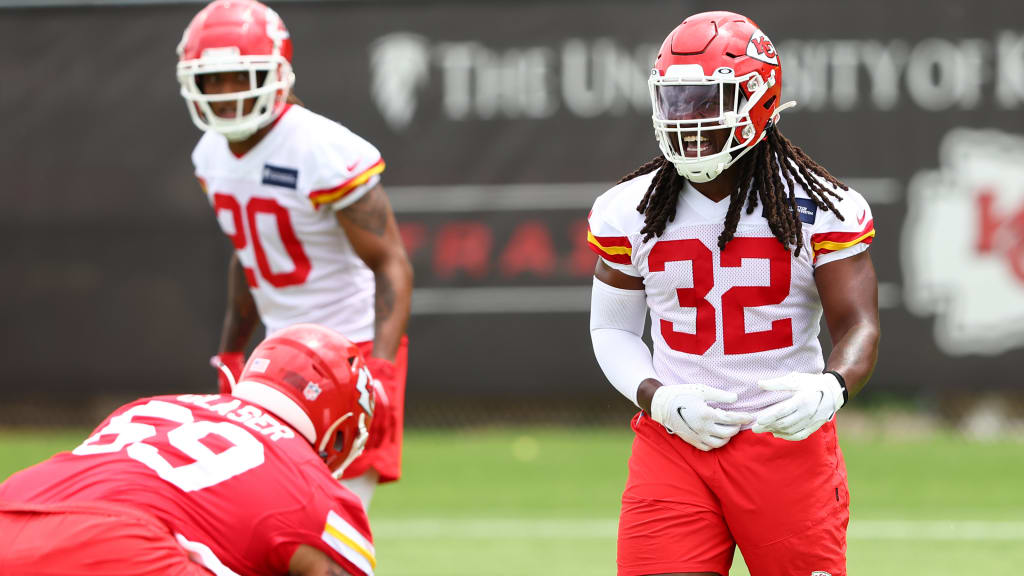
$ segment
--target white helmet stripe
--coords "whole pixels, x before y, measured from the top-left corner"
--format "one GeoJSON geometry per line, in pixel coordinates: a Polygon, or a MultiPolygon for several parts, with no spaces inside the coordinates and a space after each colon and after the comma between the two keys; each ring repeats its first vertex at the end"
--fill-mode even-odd
{"type": "Polygon", "coordinates": [[[251,380],[241,380],[232,390],[232,396],[254,403],[266,409],[283,420],[294,428],[311,444],[316,445],[316,434],[313,422],[300,405],[287,395],[267,385],[251,380]]]}

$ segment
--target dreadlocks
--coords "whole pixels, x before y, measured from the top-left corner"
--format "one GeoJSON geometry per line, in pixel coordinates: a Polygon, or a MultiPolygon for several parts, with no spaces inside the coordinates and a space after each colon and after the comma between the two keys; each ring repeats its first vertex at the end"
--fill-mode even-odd
{"type": "MultiPolygon", "coordinates": [[[[844,191],[848,188],[781,134],[773,124],[766,129],[766,137],[738,164],[739,172],[737,188],[732,191],[724,229],[718,240],[719,249],[723,249],[734,236],[744,203],[748,214],[752,214],[759,202],[764,205],[769,226],[774,235],[788,250],[795,245],[795,255],[799,257],[802,246],[802,223],[798,216],[794,184],[799,184],[822,210],[832,211],[842,221],[843,217],[836,209],[831,198],[842,199],[827,183],[844,191]]],[[[663,155],[658,155],[621,179],[619,184],[657,169],[657,173],[636,209],[645,216],[645,224],[641,231],[644,242],[663,233],[667,223],[674,219],[678,199],[687,181],[663,155]]]]}

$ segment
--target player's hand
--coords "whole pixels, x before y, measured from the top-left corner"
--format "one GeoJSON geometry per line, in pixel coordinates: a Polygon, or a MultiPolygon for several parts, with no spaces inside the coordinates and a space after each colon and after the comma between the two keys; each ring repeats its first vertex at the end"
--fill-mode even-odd
{"type": "Polygon", "coordinates": [[[230,394],[233,386],[237,382],[245,363],[245,358],[243,353],[239,352],[223,352],[210,358],[210,365],[218,370],[218,389],[220,394],[230,394]],[[230,381],[224,369],[229,371],[231,375],[230,381]]]}
{"type": "Polygon", "coordinates": [[[396,417],[388,393],[388,387],[394,380],[396,369],[395,364],[385,359],[373,357],[366,357],[366,363],[372,377],[371,383],[375,391],[375,401],[373,418],[370,429],[366,449],[369,450],[380,446],[389,435],[394,433],[397,424],[393,421],[396,417]]]}
{"type": "Polygon", "coordinates": [[[792,373],[782,377],[759,381],[758,386],[765,391],[793,391],[791,397],[766,408],[757,414],[757,420],[752,430],[758,433],[771,432],[775,437],[796,442],[805,439],[831,419],[844,403],[843,391],[837,378],[832,374],[792,373]]]}
{"type": "Polygon", "coordinates": [[[651,404],[651,417],[666,428],[669,432],[678,436],[688,443],[703,451],[707,451],[724,446],[730,438],[738,433],[741,426],[753,421],[753,415],[743,412],[733,412],[707,406],[707,402],[732,403],[738,399],[736,394],[701,385],[673,385],[659,387],[654,393],[651,404]]]}

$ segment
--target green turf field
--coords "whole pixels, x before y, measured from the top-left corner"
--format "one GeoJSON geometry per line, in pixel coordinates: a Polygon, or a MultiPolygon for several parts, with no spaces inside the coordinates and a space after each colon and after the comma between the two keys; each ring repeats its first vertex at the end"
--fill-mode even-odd
{"type": "MultiPolygon", "coordinates": [[[[400,483],[379,488],[371,511],[381,575],[614,575],[614,540],[618,500],[624,480],[631,433],[623,429],[507,429],[452,431],[407,431],[404,478],[400,483]]],[[[850,574],[875,576],[916,574],[939,575],[1016,573],[1024,560],[1024,442],[971,443],[951,435],[934,433],[905,440],[850,436],[841,438],[849,470],[853,501],[849,543],[850,574]]],[[[0,477],[78,443],[86,433],[20,432],[0,432],[0,477]]],[[[747,574],[739,560],[731,574],[747,574]]]]}

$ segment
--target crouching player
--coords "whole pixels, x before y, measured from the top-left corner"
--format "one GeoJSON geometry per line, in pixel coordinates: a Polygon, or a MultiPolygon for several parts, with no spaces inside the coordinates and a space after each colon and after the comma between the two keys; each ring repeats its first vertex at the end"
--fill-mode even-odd
{"type": "Polygon", "coordinates": [[[12,476],[0,486],[0,531],[6,541],[0,549],[0,564],[5,575],[82,574],[129,575],[171,574],[176,575],[216,574],[372,575],[376,564],[369,525],[360,499],[336,480],[365,447],[373,414],[375,390],[359,348],[341,335],[323,327],[307,324],[286,328],[257,346],[230,395],[185,395],[144,398],[117,409],[80,446],[12,476]]]}

